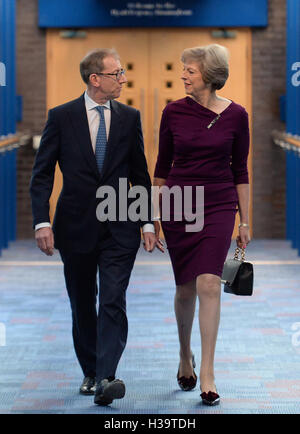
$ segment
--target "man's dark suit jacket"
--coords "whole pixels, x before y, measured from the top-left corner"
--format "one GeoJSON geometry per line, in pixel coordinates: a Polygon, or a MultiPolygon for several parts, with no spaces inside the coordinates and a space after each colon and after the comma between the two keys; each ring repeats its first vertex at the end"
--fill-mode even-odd
{"type": "MultiPolygon", "coordinates": [[[[34,222],[34,226],[43,222],[49,222],[49,200],[52,190],[56,163],[58,162],[63,176],[63,187],[58,200],[53,226],[55,248],[84,253],[91,251],[99,240],[100,223],[96,216],[96,209],[100,199],[96,199],[96,190],[102,185],[112,186],[116,191],[118,204],[119,178],[128,178],[127,189],[132,185],[140,185],[146,188],[148,193],[150,211],[151,195],[151,183],[144,154],[144,149],[139,110],[111,100],[111,123],[103,169],[101,175],[98,170],[95,156],[92,147],[85,105],[84,95],[77,99],[50,110],[48,120],[43,133],[33,170],[30,189],[31,193],[34,222]]],[[[152,221],[149,212],[146,220],[137,222],[127,221],[108,222],[110,232],[115,240],[125,247],[132,248],[138,248],[140,241],[140,226],[152,221]]],[[[128,200],[128,206],[134,199],[128,200]]]]}

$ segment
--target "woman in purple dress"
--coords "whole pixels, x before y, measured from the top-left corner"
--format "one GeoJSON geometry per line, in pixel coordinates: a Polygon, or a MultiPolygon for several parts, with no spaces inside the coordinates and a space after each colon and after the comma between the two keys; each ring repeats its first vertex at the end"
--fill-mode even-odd
{"type": "MultiPolygon", "coordinates": [[[[249,197],[249,185],[247,163],[249,148],[249,138],[248,115],[244,108],[235,102],[216,95],[216,90],[223,88],[228,76],[228,56],[226,48],[218,44],[184,50],[182,55],[183,69],[182,77],[187,97],[170,103],[164,109],[161,122],[159,150],[154,177],[154,185],[180,188],[184,196],[184,187],[188,186],[193,189],[198,186],[204,186],[204,224],[202,230],[186,231],[186,225],[191,223],[184,211],[179,222],[176,203],[171,204],[170,217],[165,222],[162,208],[161,223],[172,264],[176,284],[175,307],[180,346],[180,361],[177,377],[178,383],[182,390],[191,390],[196,386],[197,377],[194,371],[195,366],[194,357],[190,346],[191,334],[197,295],[199,299],[199,320],[201,339],[201,351],[200,386],[202,402],[209,405],[219,404],[220,398],[215,387],[214,366],[214,355],[220,316],[221,273],[230,246],[237,210],[240,220],[237,242],[238,247],[246,247],[250,240],[248,215],[249,197]]],[[[190,211],[194,213],[197,205],[194,190],[190,211]]],[[[156,234],[159,234],[159,224],[156,220],[156,234]]],[[[160,200],[165,200],[162,194],[160,200]]]]}

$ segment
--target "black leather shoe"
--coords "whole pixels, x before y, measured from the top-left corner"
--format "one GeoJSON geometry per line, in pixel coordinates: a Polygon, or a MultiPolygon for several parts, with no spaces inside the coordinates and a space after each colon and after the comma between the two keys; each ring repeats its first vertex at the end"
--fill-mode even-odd
{"type": "MultiPolygon", "coordinates": [[[[197,377],[194,371],[193,372],[193,376],[191,376],[188,378],[184,376],[179,377],[179,373],[180,363],[179,366],[177,376],[177,381],[180,388],[184,391],[190,391],[194,389],[196,385],[197,381],[197,377]]],[[[196,366],[194,358],[194,355],[192,355],[192,363],[194,369],[196,366]]]]}
{"type": "Polygon", "coordinates": [[[98,405],[104,406],[108,405],[112,403],[114,399],[122,399],[125,395],[125,385],[123,381],[118,379],[115,379],[111,381],[107,380],[109,379],[104,379],[97,385],[94,399],[94,403],[98,405]]]}
{"type": "Polygon", "coordinates": [[[95,394],[96,386],[96,382],[95,378],[89,377],[85,377],[80,388],[79,393],[85,395],[93,395],[95,394]]]}

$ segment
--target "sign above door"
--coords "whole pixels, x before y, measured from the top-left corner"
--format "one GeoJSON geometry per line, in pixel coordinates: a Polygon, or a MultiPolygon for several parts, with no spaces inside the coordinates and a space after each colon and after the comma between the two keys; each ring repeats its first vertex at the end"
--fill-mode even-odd
{"type": "Polygon", "coordinates": [[[39,26],[47,28],[52,27],[58,28],[137,27],[265,27],[268,23],[268,0],[249,0],[245,1],[237,0],[184,0],[162,1],[141,0],[137,2],[129,0],[75,0],[39,0],[39,26]]]}

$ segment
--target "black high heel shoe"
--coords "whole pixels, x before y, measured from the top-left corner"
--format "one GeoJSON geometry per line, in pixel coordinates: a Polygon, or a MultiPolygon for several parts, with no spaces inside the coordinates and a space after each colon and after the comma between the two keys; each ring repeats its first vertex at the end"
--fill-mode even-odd
{"type": "MultiPolygon", "coordinates": [[[[203,392],[199,395],[202,399],[202,404],[210,406],[218,405],[220,402],[220,398],[219,394],[215,392],[210,391],[207,393],[208,392],[203,392]]],[[[200,387],[200,391],[202,391],[201,389],[201,385],[200,387]]]]}
{"type": "MultiPolygon", "coordinates": [[[[177,381],[180,388],[184,391],[190,391],[195,388],[197,381],[197,377],[193,369],[193,375],[195,376],[191,376],[188,378],[184,376],[179,377],[180,362],[179,365],[177,376],[177,381]]],[[[192,363],[194,369],[196,366],[194,358],[194,355],[192,355],[192,363]]]]}

